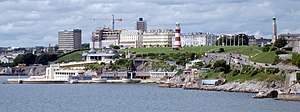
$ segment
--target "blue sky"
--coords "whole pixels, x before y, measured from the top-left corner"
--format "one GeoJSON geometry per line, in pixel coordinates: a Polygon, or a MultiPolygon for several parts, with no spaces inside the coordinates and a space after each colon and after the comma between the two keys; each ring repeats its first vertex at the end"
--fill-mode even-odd
{"type": "Polygon", "coordinates": [[[134,29],[134,22],[141,16],[148,21],[148,30],[161,28],[174,29],[176,20],[180,22],[182,27],[182,32],[186,33],[193,32],[209,32],[215,34],[228,34],[245,33],[259,37],[263,36],[270,39],[272,28],[272,18],[277,17],[278,33],[300,33],[300,0],[0,0],[0,46],[32,46],[53,44],[57,43],[57,30],[79,28],[83,30],[83,42],[89,42],[90,38],[91,32],[97,28],[106,26],[111,27],[111,21],[107,20],[92,21],[93,18],[111,18],[112,13],[117,18],[122,18],[123,22],[116,22],[115,29],[134,29]]]}

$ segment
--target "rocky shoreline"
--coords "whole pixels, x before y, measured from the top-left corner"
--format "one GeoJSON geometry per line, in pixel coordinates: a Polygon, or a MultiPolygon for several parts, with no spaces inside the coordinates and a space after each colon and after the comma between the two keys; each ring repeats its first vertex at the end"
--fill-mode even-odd
{"type": "Polygon", "coordinates": [[[242,82],[244,83],[237,82],[227,83],[222,85],[216,86],[204,85],[200,86],[200,89],[203,90],[218,91],[235,92],[240,92],[253,93],[257,93],[263,91],[280,90],[282,90],[284,86],[285,85],[281,82],[260,82],[252,81],[242,82]]]}
{"type": "MultiPolygon", "coordinates": [[[[11,72],[13,73],[3,73],[3,75],[20,75],[18,74],[22,75],[35,76],[45,75],[46,69],[47,66],[45,65],[41,65],[37,66],[33,66],[19,67],[13,67],[11,72]]],[[[4,71],[2,70],[6,68],[4,67],[0,67],[0,71],[4,71]]]]}

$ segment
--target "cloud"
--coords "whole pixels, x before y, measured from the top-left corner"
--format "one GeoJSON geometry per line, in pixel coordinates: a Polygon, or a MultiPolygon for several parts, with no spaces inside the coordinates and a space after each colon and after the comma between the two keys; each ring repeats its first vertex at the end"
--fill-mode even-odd
{"type": "Polygon", "coordinates": [[[40,14],[38,14],[34,12],[33,13],[27,14],[25,15],[24,19],[31,19],[29,20],[39,19],[40,18],[40,14]]]}
{"type": "Polygon", "coordinates": [[[25,46],[45,45],[57,43],[57,30],[79,28],[83,30],[83,42],[89,42],[91,32],[97,28],[105,26],[111,27],[111,20],[105,20],[93,21],[92,18],[106,18],[110,19],[112,14],[115,14],[115,18],[122,18],[123,22],[116,22],[115,27],[121,29],[133,29],[135,21],[140,17],[148,21],[148,30],[161,28],[174,29],[176,21],[180,21],[183,33],[196,32],[209,32],[215,34],[234,34],[242,32],[261,37],[270,38],[272,31],[272,17],[277,17],[278,31],[282,33],[288,32],[293,33],[300,33],[299,27],[300,9],[299,5],[300,1],[294,0],[266,0],[264,1],[254,0],[170,0],[85,0],[2,0],[0,3],[0,46],[12,46],[16,45],[25,46]]]}
{"type": "Polygon", "coordinates": [[[0,28],[0,32],[5,33],[10,32],[10,31],[13,27],[13,23],[7,23],[9,24],[1,25],[0,28]]]}

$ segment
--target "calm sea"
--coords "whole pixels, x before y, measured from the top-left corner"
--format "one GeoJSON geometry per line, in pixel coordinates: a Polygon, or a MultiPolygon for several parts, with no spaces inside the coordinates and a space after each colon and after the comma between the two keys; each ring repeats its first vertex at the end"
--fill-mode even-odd
{"type": "MultiPolygon", "coordinates": [[[[243,93],[232,93],[224,92],[206,91],[188,90],[178,89],[160,88],[153,84],[43,84],[45,85],[39,84],[34,85],[28,84],[0,84],[0,111],[3,112],[143,112],[219,112],[300,112],[300,102],[278,101],[271,99],[256,99],[250,98],[255,94],[243,93]]],[[[1,76],[0,81],[3,82],[7,77],[1,76]]]]}

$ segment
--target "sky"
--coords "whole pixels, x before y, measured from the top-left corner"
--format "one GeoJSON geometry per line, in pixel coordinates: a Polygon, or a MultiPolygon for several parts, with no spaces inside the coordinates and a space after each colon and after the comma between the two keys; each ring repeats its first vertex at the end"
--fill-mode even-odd
{"type": "Polygon", "coordinates": [[[272,18],[275,17],[277,18],[278,33],[300,33],[300,0],[0,0],[0,47],[16,46],[21,47],[44,46],[57,44],[58,39],[57,35],[58,30],[68,30],[77,28],[82,29],[82,39],[83,43],[90,42],[91,32],[98,28],[111,27],[111,20],[98,20],[94,21],[93,18],[106,19],[111,19],[113,13],[116,19],[120,18],[124,21],[116,21],[115,25],[115,29],[134,29],[134,23],[141,17],[147,20],[148,30],[155,29],[175,29],[175,24],[178,20],[181,24],[181,30],[183,33],[200,32],[208,32],[214,34],[232,34],[245,33],[249,35],[255,35],[257,39],[258,37],[271,38],[272,28],[272,18]]]}

